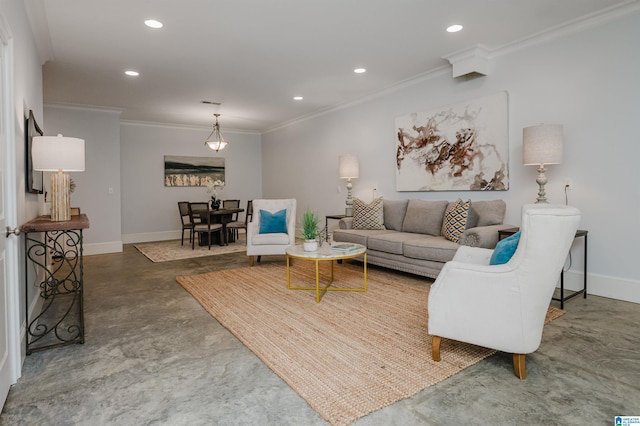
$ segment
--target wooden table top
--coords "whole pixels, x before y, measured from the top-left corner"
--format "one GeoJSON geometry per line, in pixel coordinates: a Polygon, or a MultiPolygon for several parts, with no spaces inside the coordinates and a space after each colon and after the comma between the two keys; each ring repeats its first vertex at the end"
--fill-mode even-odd
{"type": "Polygon", "coordinates": [[[32,232],[39,232],[60,231],[73,230],[86,229],[90,227],[89,220],[85,213],[78,215],[72,215],[70,221],[52,221],[50,215],[45,215],[39,216],[24,224],[20,228],[21,232],[27,233],[32,232]]]}

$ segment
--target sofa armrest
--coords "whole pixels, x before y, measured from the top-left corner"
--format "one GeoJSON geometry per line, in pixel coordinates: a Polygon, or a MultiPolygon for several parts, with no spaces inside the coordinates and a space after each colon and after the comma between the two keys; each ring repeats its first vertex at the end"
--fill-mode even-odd
{"type": "Polygon", "coordinates": [[[352,229],[353,227],[353,217],[346,217],[339,220],[339,228],[342,229],[352,229]]]}
{"type": "Polygon", "coordinates": [[[491,249],[494,249],[498,241],[498,230],[504,229],[513,228],[513,225],[505,224],[500,225],[493,225],[476,227],[465,230],[459,239],[458,243],[461,245],[491,249]]]}

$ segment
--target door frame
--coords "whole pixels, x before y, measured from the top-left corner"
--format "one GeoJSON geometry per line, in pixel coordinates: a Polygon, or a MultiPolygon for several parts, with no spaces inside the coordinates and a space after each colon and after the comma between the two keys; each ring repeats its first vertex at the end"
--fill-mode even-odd
{"type": "MultiPolygon", "coordinates": [[[[18,201],[16,183],[16,143],[15,124],[17,119],[14,98],[14,80],[13,76],[14,60],[14,42],[11,30],[4,16],[0,15],[0,49],[2,49],[2,69],[0,83],[2,87],[2,117],[3,127],[5,131],[4,184],[4,200],[5,224],[13,229],[18,226],[17,207],[18,201]]],[[[20,301],[19,246],[19,237],[14,235],[5,239],[5,283],[7,291],[7,310],[8,366],[11,384],[15,383],[21,374],[22,357],[20,333],[20,305],[20,301]]],[[[0,238],[5,238],[1,234],[0,238]]]]}

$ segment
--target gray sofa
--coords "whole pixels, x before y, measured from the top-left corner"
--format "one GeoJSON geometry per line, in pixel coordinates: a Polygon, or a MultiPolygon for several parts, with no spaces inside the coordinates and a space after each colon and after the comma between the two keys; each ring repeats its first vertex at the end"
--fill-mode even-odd
{"type": "Polygon", "coordinates": [[[339,226],[333,233],[333,240],[337,242],[348,242],[361,244],[367,246],[367,263],[373,264],[432,278],[436,277],[446,262],[452,259],[460,245],[488,248],[494,248],[498,241],[498,230],[513,226],[503,224],[506,205],[503,200],[473,201],[469,210],[466,228],[457,242],[450,241],[441,235],[444,214],[449,205],[448,201],[411,200],[383,200],[384,229],[352,229],[353,217],[341,219],[339,226]]]}

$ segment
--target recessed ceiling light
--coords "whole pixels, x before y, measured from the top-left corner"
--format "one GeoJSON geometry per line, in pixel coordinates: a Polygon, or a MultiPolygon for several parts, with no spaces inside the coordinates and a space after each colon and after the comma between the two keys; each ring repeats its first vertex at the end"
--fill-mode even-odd
{"type": "Polygon", "coordinates": [[[151,28],[158,29],[163,27],[163,24],[160,22],[154,19],[144,20],[145,25],[151,28]]]}
{"type": "Polygon", "coordinates": [[[452,33],[460,31],[463,29],[463,26],[458,24],[455,24],[448,27],[447,27],[446,31],[452,33]]]}
{"type": "Polygon", "coordinates": [[[131,70],[127,70],[126,72],[125,70],[125,74],[129,76],[139,76],[139,72],[131,70]]]}
{"type": "Polygon", "coordinates": [[[354,68],[354,73],[361,74],[361,73],[365,73],[366,71],[366,69],[364,68],[356,68],[355,70],[354,68]]]}
{"type": "Polygon", "coordinates": [[[294,95],[293,100],[298,100],[296,101],[303,100],[303,97],[301,96],[295,96],[294,95]]]}

